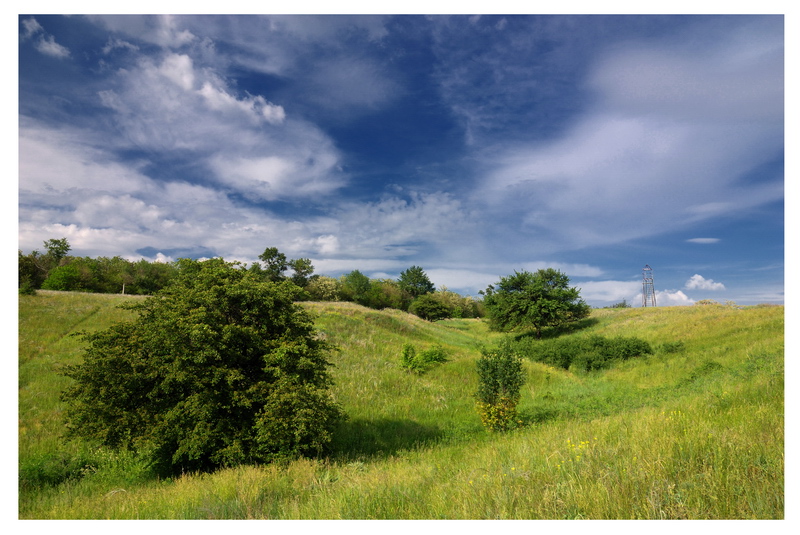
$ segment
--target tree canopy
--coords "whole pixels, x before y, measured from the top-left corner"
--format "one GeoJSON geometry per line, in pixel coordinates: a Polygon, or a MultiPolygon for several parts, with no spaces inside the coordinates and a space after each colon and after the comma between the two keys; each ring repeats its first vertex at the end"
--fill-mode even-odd
{"type": "Polygon", "coordinates": [[[218,259],[198,261],[179,260],[179,273],[171,284],[151,297],[127,307],[140,313],[135,320],[117,324],[106,330],[85,335],[88,344],[82,363],[65,368],[64,374],[75,381],[63,394],[68,408],[66,414],[70,434],[94,439],[112,448],[131,448],[150,458],[161,472],[202,470],[253,462],[268,462],[278,458],[321,453],[330,441],[333,428],[345,415],[331,397],[328,354],[332,347],[316,335],[310,315],[293,301],[301,290],[289,281],[265,282],[238,265],[218,259]]]}
{"type": "Polygon", "coordinates": [[[490,326],[493,330],[506,331],[521,329],[533,329],[536,333],[537,337],[541,337],[543,328],[556,326],[587,317],[591,309],[580,297],[580,290],[569,286],[569,277],[553,268],[541,269],[534,273],[524,271],[502,278],[495,286],[491,285],[486,289],[484,302],[490,326]]]}
{"type": "Polygon", "coordinates": [[[398,281],[401,289],[408,292],[411,296],[415,298],[425,294],[431,293],[435,291],[435,287],[421,267],[417,266],[412,266],[401,273],[398,281]]]}

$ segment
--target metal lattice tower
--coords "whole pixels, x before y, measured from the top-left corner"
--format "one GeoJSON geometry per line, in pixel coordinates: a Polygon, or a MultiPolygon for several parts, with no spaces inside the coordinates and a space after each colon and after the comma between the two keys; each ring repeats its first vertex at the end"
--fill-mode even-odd
{"type": "Polygon", "coordinates": [[[642,307],[652,306],[656,306],[656,300],[654,288],[652,268],[648,264],[643,268],[642,307]]]}

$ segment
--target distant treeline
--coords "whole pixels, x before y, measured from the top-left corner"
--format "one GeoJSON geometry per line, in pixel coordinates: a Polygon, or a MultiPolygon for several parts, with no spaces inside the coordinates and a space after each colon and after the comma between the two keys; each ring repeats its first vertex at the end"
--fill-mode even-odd
{"type": "MultiPolygon", "coordinates": [[[[437,290],[420,266],[412,266],[401,273],[399,279],[371,279],[357,270],[336,278],[315,274],[311,261],[306,258],[290,260],[275,247],[266,249],[259,257],[260,261],[242,267],[264,281],[288,280],[305,290],[305,299],[316,301],[351,301],[375,309],[392,308],[410,312],[424,319],[432,321],[449,318],[469,318],[482,317],[484,313],[482,301],[441,288],[437,290]]],[[[32,294],[38,289],[140,295],[151,295],[166,286],[181,271],[181,261],[169,262],[130,261],[120,257],[76,257],[68,254],[71,248],[66,238],[48,240],[44,242],[44,253],[36,250],[26,254],[19,250],[19,293],[32,294]]]]}

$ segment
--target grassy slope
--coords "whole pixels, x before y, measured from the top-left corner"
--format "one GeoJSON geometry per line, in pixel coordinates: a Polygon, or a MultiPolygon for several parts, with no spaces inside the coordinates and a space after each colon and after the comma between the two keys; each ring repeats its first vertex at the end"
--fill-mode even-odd
{"type": "Polygon", "coordinates": [[[432,324],[398,311],[373,311],[348,303],[307,303],[318,316],[318,328],[342,350],[334,355],[335,394],[350,416],[334,443],[336,453],[328,460],[299,460],[286,467],[242,467],[201,476],[188,475],[173,481],[154,481],[134,459],[60,442],[57,364],[79,359],[79,342],[68,334],[76,329],[101,328],[125,315],[112,307],[119,297],[71,294],[44,294],[20,298],[20,517],[31,518],[783,518],[783,308],[684,307],[593,311],[594,324],[576,335],[639,336],[659,348],[664,342],[683,341],[686,349],[676,353],[663,352],[595,374],[574,373],[527,362],[528,379],[520,405],[523,427],[509,434],[491,435],[482,430],[473,406],[474,365],[479,345],[498,338],[478,320],[453,320],[432,324]],[[409,341],[421,349],[438,343],[450,352],[450,361],[418,377],[397,367],[402,345],[409,341]]]}

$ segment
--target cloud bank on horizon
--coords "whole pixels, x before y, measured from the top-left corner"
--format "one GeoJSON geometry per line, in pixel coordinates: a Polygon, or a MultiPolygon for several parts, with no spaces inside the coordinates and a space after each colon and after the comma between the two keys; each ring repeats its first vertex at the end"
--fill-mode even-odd
{"type": "Polygon", "coordinates": [[[783,302],[784,244],[784,20],[779,16],[55,16],[19,16],[19,249],[39,249],[45,239],[67,237],[75,254],[169,261],[185,255],[252,262],[267,247],[277,247],[290,258],[310,257],[317,273],[334,276],[357,269],[372,277],[394,277],[413,264],[423,267],[436,285],[472,295],[516,270],[554,267],[565,272],[592,306],[641,302],[641,268],[653,266],[659,306],[691,304],[700,299],[734,300],[740,303],[783,302]]]}

